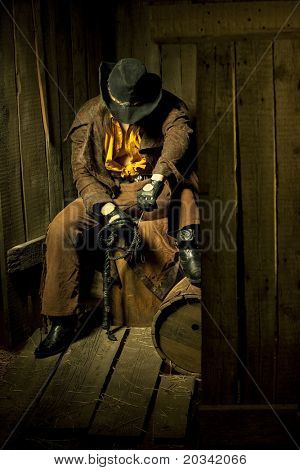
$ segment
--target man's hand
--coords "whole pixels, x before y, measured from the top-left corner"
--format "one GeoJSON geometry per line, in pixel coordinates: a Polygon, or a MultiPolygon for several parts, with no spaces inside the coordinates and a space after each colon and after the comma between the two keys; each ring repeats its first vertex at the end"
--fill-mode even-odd
{"type": "Polygon", "coordinates": [[[161,193],[164,185],[163,179],[163,175],[158,174],[154,174],[151,179],[151,183],[147,183],[144,187],[137,192],[137,204],[139,208],[143,211],[149,212],[157,208],[157,202],[156,204],[157,199],[161,193]]]}
{"type": "Polygon", "coordinates": [[[104,205],[100,210],[100,214],[97,209],[97,217],[99,221],[103,227],[103,229],[100,229],[100,234],[98,242],[100,249],[105,249],[108,247],[112,248],[116,246],[119,240],[123,239],[129,246],[132,240],[134,232],[134,227],[135,223],[131,216],[126,213],[121,209],[113,203],[109,202],[104,205]]]}
{"type": "Polygon", "coordinates": [[[133,222],[133,221],[132,217],[124,212],[124,211],[114,204],[109,202],[102,207],[101,212],[102,215],[104,220],[104,225],[110,224],[116,220],[120,220],[120,224],[122,221],[127,222],[133,222]]]}

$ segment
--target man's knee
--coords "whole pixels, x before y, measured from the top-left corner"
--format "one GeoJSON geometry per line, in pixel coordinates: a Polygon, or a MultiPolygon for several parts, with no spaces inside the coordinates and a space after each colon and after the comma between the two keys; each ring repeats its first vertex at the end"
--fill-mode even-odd
{"type": "Polygon", "coordinates": [[[48,226],[47,233],[47,240],[49,243],[49,240],[58,241],[68,245],[76,245],[79,232],[79,222],[81,214],[80,205],[77,205],[77,200],[67,206],[55,216],[48,226]]]}

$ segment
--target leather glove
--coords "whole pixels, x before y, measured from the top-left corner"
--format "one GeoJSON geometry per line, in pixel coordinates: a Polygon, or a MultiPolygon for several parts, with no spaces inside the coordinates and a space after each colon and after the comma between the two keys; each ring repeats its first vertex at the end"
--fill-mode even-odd
{"type": "Polygon", "coordinates": [[[157,208],[157,204],[156,201],[161,193],[165,183],[161,180],[156,180],[152,178],[151,183],[147,183],[144,187],[137,192],[137,205],[141,210],[149,212],[157,208]]]}
{"type": "Polygon", "coordinates": [[[101,230],[101,239],[99,239],[99,247],[103,249],[117,245],[119,239],[122,238],[128,242],[126,243],[130,243],[133,235],[133,230],[135,222],[131,216],[127,214],[121,209],[113,203],[106,203],[99,212],[99,205],[95,205],[93,208],[94,217],[104,226],[104,230],[105,231],[101,230]]]}

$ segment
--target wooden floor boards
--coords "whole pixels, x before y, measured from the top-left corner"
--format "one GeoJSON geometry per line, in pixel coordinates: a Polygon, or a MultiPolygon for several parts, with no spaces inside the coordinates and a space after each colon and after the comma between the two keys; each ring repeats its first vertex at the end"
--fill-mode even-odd
{"type": "Polygon", "coordinates": [[[103,330],[98,328],[72,345],[64,355],[44,360],[35,360],[33,353],[34,347],[40,338],[37,331],[7,373],[4,381],[0,386],[1,403],[0,408],[1,422],[5,423],[0,432],[2,446],[9,437],[6,448],[80,448],[96,446],[100,443],[107,448],[130,448],[129,442],[135,441],[137,448],[143,448],[143,442],[147,442],[147,447],[155,445],[156,440],[167,439],[175,439],[181,441],[183,447],[188,421],[188,414],[192,398],[195,381],[194,377],[170,374],[164,375],[164,366],[152,343],[150,328],[119,328],[116,332],[118,342],[110,342],[103,330]],[[26,416],[19,422],[25,410],[26,416]],[[17,424],[16,432],[11,434],[17,424]],[[42,385],[42,393],[38,392],[42,385]],[[34,400],[38,393],[38,400],[34,400]]]}

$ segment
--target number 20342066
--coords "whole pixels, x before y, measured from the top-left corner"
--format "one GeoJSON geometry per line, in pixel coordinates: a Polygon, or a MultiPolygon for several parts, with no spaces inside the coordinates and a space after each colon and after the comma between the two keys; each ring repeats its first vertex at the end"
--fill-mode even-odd
{"type": "Polygon", "coordinates": [[[231,455],[227,454],[221,455],[222,454],[211,455],[207,455],[201,454],[203,455],[184,455],[183,462],[184,464],[197,465],[214,464],[218,465],[227,464],[246,464],[246,455],[231,455]]]}

